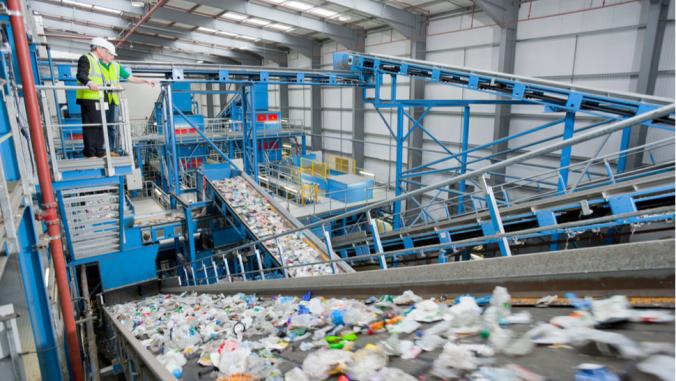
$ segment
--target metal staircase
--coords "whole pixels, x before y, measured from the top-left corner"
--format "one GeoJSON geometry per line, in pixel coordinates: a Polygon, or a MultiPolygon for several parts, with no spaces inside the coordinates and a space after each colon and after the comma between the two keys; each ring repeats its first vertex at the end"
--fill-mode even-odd
{"type": "MultiPolygon", "coordinates": [[[[65,219],[64,229],[69,238],[69,247],[72,257],[76,260],[119,251],[121,240],[120,198],[118,186],[100,186],[96,187],[69,189],[61,192],[61,200],[65,219]]],[[[130,213],[125,202],[125,214],[130,213]]]]}

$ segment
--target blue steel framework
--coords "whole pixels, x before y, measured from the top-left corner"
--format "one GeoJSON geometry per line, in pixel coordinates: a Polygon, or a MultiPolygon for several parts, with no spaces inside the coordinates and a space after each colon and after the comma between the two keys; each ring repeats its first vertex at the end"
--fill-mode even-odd
{"type": "MultiPolygon", "coordinates": [[[[397,197],[407,189],[407,184],[424,185],[412,180],[426,175],[441,174],[462,175],[468,171],[469,166],[479,167],[502,157],[508,157],[522,150],[560,138],[567,140],[580,133],[601,125],[620,120],[655,109],[672,101],[654,97],[625,94],[601,94],[597,91],[563,84],[510,75],[385,56],[356,53],[334,53],[334,68],[359,73],[364,101],[373,105],[396,142],[395,191],[397,197]],[[492,142],[469,148],[470,112],[471,105],[495,105],[510,104],[544,106],[546,112],[565,112],[564,118],[529,129],[492,142]],[[455,86],[472,91],[486,93],[501,97],[494,100],[405,100],[397,98],[397,80],[401,77],[455,86]],[[423,120],[434,107],[458,107],[463,109],[462,138],[459,151],[454,152],[423,126],[423,120]],[[411,168],[404,168],[403,152],[405,143],[412,132],[418,128],[431,140],[447,154],[440,158],[411,168]],[[564,127],[561,134],[485,156],[469,155],[482,150],[490,150],[500,144],[554,127],[562,123],[564,127]],[[602,118],[602,122],[575,129],[575,117],[577,113],[591,115],[602,118]],[[383,108],[396,110],[396,128],[393,128],[381,112],[383,108]],[[389,98],[384,97],[383,85],[386,75],[391,78],[389,98]],[[433,167],[454,160],[458,165],[439,168],[433,167]],[[417,119],[412,117],[412,110],[418,108],[423,110],[417,119]]],[[[569,187],[569,177],[571,161],[571,147],[561,149],[557,187],[560,193],[564,195],[569,187]]],[[[622,174],[626,167],[631,127],[623,130],[619,149],[622,153],[616,165],[616,174],[622,174]]],[[[496,213],[498,202],[490,189],[486,189],[486,184],[476,184],[487,191],[487,204],[495,223],[493,228],[499,230],[500,221],[496,213]]],[[[673,131],[674,118],[668,117],[646,123],[649,127],[673,131]]],[[[462,180],[458,187],[458,214],[465,212],[465,199],[466,181],[462,180]]],[[[397,202],[393,207],[394,230],[403,227],[401,203],[397,202]]],[[[509,197],[505,195],[502,205],[508,204],[509,197]]],[[[502,249],[503,255],[509,255],[508,249],[502,249]]],[[[496,178],[505,175],[492,173],[496,178]]],[[[424,206],[420,206],[420,213],[424,213],[424,206]]]]}
{"type": "MultiPolygon", "coordinates": [[[[327,86],[362,86],[364,99],[378,109],[385,108],[396,110],[397,120],[396,129],[386,124],[397,143],[397,172],[395,188],[398,196],[405,196],[406,184],[412,183],[412,178],[438,173],[449,173],[460,177],[457,190],[440,189],[458,195],[456,214],[465,214],[468,207],[485,210],[490,216],[480,227],[482,234],[475,238],[453,241],[454,231],[436,229],[440,244],[433,247],[435,251],[460,248],[488,242],[497,242],[503,255],[509,255],[506,227],[512,216],[502,219],[499,208],[511,206],[509,195],[498,200],[485,177],[476,180],[483,193],[479,196],[466,191],[466,179],[462,176],[471,171],[471,165],[490,163],[495,157],[469,155],[491,146],[469,147],[470,109],[473,105],[506,103],[540,105],[551,111],[562,111],[566,113],[563,119],[510,136],[506,140],[535,133],[564,122],[564,132],[555,139],[572,140],[579,133],[658,108],[663,103],[647,97],[645,101],[619,96],[602,96],[579,89],[569,89],[516,78],[512,80],[498,73],[476,72],[381,56],[350,54],[337,54],[335,60],[337,69],[350,69],[336,72],[252,68],[248,67],[185,67],[179,79],[171,69],[140,66],[134,70],[137,74],[167,72],[173,80],[164,83],[164,109],[168,126],[173,126],[174,110],[171,97],[171,84],[182,81],[237,84],[243,89],[260,83],[292,85],[327,86]],[[423,119],[433,107],[461,107],[464,118],[461,151],[453,152],[444,147],[448,156],[414,168],[404,169],[403,146],[412,129],[419,128],[438,145],[444,145],[423,126],[423,119]],[[397,76],[408,76],[512,98],[505,100],[401,100],[396,97],[397,76]],[[603,117],[603,122],[575,130],[575,116],[578,112],[603,117]],[[385,75],[392,76],[391,96],[387,100],[379,97],[385,75]],[[440,169],[429,169],[434,165],[451,160],[459,161],[457,166],[440,169]],[[411,117],[411,107],[424,109],[419,119],[411,117]],[[200,76],[207,79],[186,80],[184,76],[200,76]],[[412,127],[406,128],[407,118],[412,127]]],[[[59,191],[92,185],[111,184],[118,186],[120,193],[120,225],[123,238],[120,252],[80,261],[71,261],[71,267],[94,261],[107,262],[109,266],[124,266],[130,269],[139,261],[138,250],[144,250],[143,258],[155,258],[159,238],[187,238],[193,283],[195,267],[204,269],[207,284],[209,279],[204,261],[210,261],[209,267],[218,275],[226,274],[232,279],[226,260],[218,270],[211,252],[199,259],[193,238],[199,224],[193,220],[192,210],[210,205],[210,200],[181,206],[185,213],[185,220],[146,228],[125,224],[123,176],[107,176],[103,173],[88,173],[88,178],[76,178],[77,174],[57,186],[59,191]]],[[[19,252],[27,297],[31,302],[31,317],[36,342],[43,350],[39,355],[43,378],[59,379],[52,323],[44,289],[41,269],[35,245],[36,240],[35,217],[31,208],[26,207],[18,231],[21,238],[19,252]]],[[[635,214],[642,210],[637,203],[667,198],[673,202],[673,184],[604,200],[614,214],[582,229],[620,226],[635,222],[673,219],[673,209],[656,216],[642,217],[635,214]]],[[[256,151],[258,138],[256,122],[255,93],[242,91],[243,103],[243,157],[245,170],[257,179],[258,165],[256,151]]],[[[180,180],[174,128],[168,128],[166,156],[173,166],[168,197],[173,207],[179,207],[180,180]]],[[[536,215],[540,229],[521,236],[554,236],[562,231],[556,219],[554,208],[536,215]]],[[[559,193],[568,193],[571,162],[571,146],[563,146],[555,185],[559,193]]],[[[367,252],[378,254],[381,267],[387,268],[387,238],[380,235],[369,217],[373,248],[367,252]]],[[[326,224],[389,205],[387,201],[311,224],[308,228],[326,228],[326,224]]],[[[609,174],[623,175],[629,150],[627,126],[623,134],[616,169],[609,174]]],[[[11,173],[16,164],[16,153],[7,150],[5,143],[15,137],[8,137],[1,146],[4,170],[11,173]]],[[[231,174],[237,174],[230,159],[206,134],[196,127],[196,132],[227,163],[231,174]]],[[[404,228],[407,222],[401,207],[402,198],[396,198],[392,210],[395,228],[404,228]]],[[[652,127],[673,130],[671,115],[646,122],[652,127]]],[[[7,52],[2,55],[4,79],[9,79],[7,67],[7,52]]],[[[326,239],[327,250],[341,250],[326,239]]],[[[130,279],[114,279],[121,286],[127,285],[130,279]]],[[[430,224],[416,225],[414,217],[412,225],[423,230],[430,224]]],[[[8,28],[5,18],[0,18],[4,31],[8,28]]],[[[662,170],[673,174],[673,164],[662,170]]],[[[240,273],[246,271],[239,256],[240,273]]],[[[624,179],[644,178],[645,173],[624,179]]],[[[405,255],[413,246],[395,254],[405,255]]],[[[547,138],[538,143],[545,143],[555,138],[547,138]]],[[[77,282],[74,276],[71,280],[76,288],[77,282]]],[[[418,208],[423,212],[429,204],[418,208]]],[[[518,154],[515,148],[508,153],[518,154]]],[[[586,188],[593,190],[598,184],[586,188]]],[[[3,120],[3,127],[10,124],[3,120]]]]}
{"type": "MultiPolygon", "coordinates": [[[[0,80],[3,102],[0,102],[0,161],[3,177],[0,192],[20,192],[19,203],[3,205],[2,215],[4,224],[3,240],[0,256],[18,255],[19,267],[41,374],[44,380],[61,381],[62,376],[54,325],[48,294],[45,285],[44,270],[49,266],[50,256],[39,239],[36,213],[39,209],[32,200],[35,190],[30,187],[35,174],[26,172],[26,163],[21,160],[31,160],[32,155],[26,148],[29,144],[29,137],[18,124],[21,119],[15,114],[19,111],[16,85],[21,85],[21,78],[16,69],[18,64],[15,55],[13,32],[7,14],[0,14],[0,40],[10,48],[0,50],[0,80]],[[7,184],[19,185],[8,189],[7,184]]],[[[32,57],[36,57],[36,46],[31,46],[32,57]]],[[[37,67],[34,60],[34,73],[37,67]]],[[[5,7],[5,2],[0,2],[5,7]]]]}

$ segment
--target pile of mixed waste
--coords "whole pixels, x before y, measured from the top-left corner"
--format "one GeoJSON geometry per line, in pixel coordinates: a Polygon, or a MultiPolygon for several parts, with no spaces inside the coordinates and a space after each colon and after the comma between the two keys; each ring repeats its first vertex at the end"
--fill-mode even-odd
{"type": "MultiPolygon", "coordinates": [[[[234,177],[229,179],[213,181],[211,182],[219,193],[228,203],[258,239],[279,234],[294,228],[273,207],[268,200],[253,188],[247,181],[240,177],[234,177]]],[[[277,257],[278,261],[289,267],[288,271],[291,276],[296,277],[324,275],[333,273],[330,265],[324,263],[321,253],[308,243],[301,232],[283,236],[276,240],[263,241],[263,244],[271,254],[277,257]],[[304,264],[314,264],[304,266],[304,264]]]]}
{"type": "MultiPolygon", "coordinates": [[[[454,300],[424,299],[409,290],[398,296],[371,297],[365,300],[312,297],[309,293],[301,298],[284,296],[261,298],[254,295],[238,294],[229,296],[209,294],[158,295],[137,301],[110,307],[110,312],[177,378],[183,378],[183,367],[190,361],[197,361],[201,369],[200,374],[210,374],[220,381],[250,380],[293,381],[336,379],[343,381],[352,380],[397,381],[470,379],[475,380],[542,380],[546,378],[526,368],[512,364],[499,366],[495,356],[527,356],[539,346],[558,347],[579,351],[593,349],[597,355],[630,360],[637,365],[632,369],[662,380],[674,380],[674,346],[670,343],[636,342],[617,332],[617,328],[628,323],[673,323],[673,314],[664,310],[633,309],[625,296],[616,296],[603,300],[580,299],[568,294],[567,302],[575,307],[573,313],[537,323],[528,312],[513,313],[510,295],[505,288],[497,287],[492,294],[482,297],[463,296],[454,300]],[[391,363],[420,362],[419,371],[410,374],[391,363]],[[299,351],[304,355],[298,360],[292,359],[299,351]],[[518,334],[515,326],[528,327],[518,334]]],[[[576,371],[576,380],[620,380],[610,369],[598,364],[580,364],[576,371]]],[[[544,307],[557,297],[551,296],[540,301],[544,307]]]]}

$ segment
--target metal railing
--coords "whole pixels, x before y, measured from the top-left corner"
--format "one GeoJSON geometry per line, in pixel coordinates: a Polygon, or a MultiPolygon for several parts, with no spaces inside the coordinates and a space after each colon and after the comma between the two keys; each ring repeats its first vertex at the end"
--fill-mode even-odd
{"type": "Polygon", "coordinates": [[[63,111],[56,106],[60,104],[58,97],[58,91],[67,91],[88,90],[87,86],[44,85],[36,86],[43,110],[44,120],[44,126],[54,178],[58,181],[62,178],[62,171],[98,168],[103,168],[108,176],[114,175],[116,164],[133,165],[133,149],[127,104],[127,100],[120,96],[118,121],[114,122],[108,121],[106,113],[108,106],[106,99],[108,92],[122,93],[124,89],[116,87],[99,87],[100,97],[97,104],[97,108],[101,115],[101,123],[94,123],[84,124],[79,121],[65,122],[60,113],[63,111]],[[95,151],[103,149],[104,154],[97,154],[98,157],[85,158],[83,150],[84,129],[97,129],[101,129],[103,137],[103,147],[94,147],[95,151]],[[110,140],[110,136],[115,137],[116,143],[114,147],[110,140]],[[110,130],[114,134],[109,134],[110,130]]]}
{"type": "MultiPolygon", "coordinates": [[[[457,249],[487,242],[501,242],[507,245],[532,237],[556,234],[572,237],[582,232],[623,225],[632,225],[656,222],[674,222],[674,209],[673,205],[593,218],[580,219],[576,221],[508,232],[499,229],[495,234],[426,246],[385,252],[380,242],[376,221],[371,217],[371,211],[388,209],[394,201],[403,201],[434,192],[445,192],[453,185],[463,180],[483,182],[482,190],[465,192],[447,200],[437,200],[429,205],[418,205],[413,210],[401,211],[402,215],[414,214],[407,227],[427,225],[431,220],[421,220],[418,216],[423,213],[432,214],[432,210],[423,211],[425,207],[448,210],[449,206],[457,207],[461,201],[484,199],[483,204],[475,204],[473,209],[454,216],[446,215],[445,221],[464,215],[491,212],[489,219],[499,218],[499,213],[488,204],[488,195],[499,194],[505,189],[527,189],[523,197],[512,200],[501,200],[503,205],[526,205],[532,201],[552,199],[561,196],[556,179],[561,168],[554,170],[549,169],[525,179],[515,179],[492,187],[486,184],[486,176],[498,170],[572,146],[607,136],[616,132],[639,125],[643,121],[672,114],[674,110],[673,104],[628,119],[601,126],[563,141],[559,141],[519,155],[406,193],[361,207],[293,229],[259,239],[218,253],[212,256],[172,268],[173,274],[178,275],[182,285],[209,284],[213,282],[272,278],[276,276],[287,276],[289,268],[315,265],[319,263],[305,263],[292,266],[266,267],[253,253],[256,245],[276,240],[289,234],[321,232],[331,258],[320,263],[330,264],[340,261],[368,260],[378,262],[383,270],[387,268],[387,263],[398,255],[417,253],[424,257],[428,255],[457,255],[457,249]],[[367,220],[355,221],[354,226],[371,228],[372,251],[345,259],[337,258],[333,250],[327,228],[331,222],[365,214],[367,220]],[[545,183],[549,184],[549,188],[543,188],[545,183]],[[532,184],[540,184],[538,189],[532,184]],[[232,270],[230,263],[237,269],[232,270]]],[[[639,154],[649,156],[656,150],[674,148],[674,136],[612,154],[600,155],[565,168],[579,175],[578,180],[567,187],[565,192],[574,192],[616,183],[637,177],[674,172],[674,160],[670,159],[652,163],[644,168],[619,175],[611,171],[603,173],[610,162],[617,160],[619,156],[639,154]]]]}

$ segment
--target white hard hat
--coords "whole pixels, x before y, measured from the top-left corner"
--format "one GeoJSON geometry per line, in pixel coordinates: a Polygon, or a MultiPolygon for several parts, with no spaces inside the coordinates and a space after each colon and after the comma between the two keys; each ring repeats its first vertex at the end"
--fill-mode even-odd
{"type": "Polygon", "coordinates": [[[95,47],[100,47],[105,49],[109,52],[114,56],[117,56],[115,47],[112,43],[105,39],[100,37],[96,37],[91,40],[90,46],[95,47]]]}

